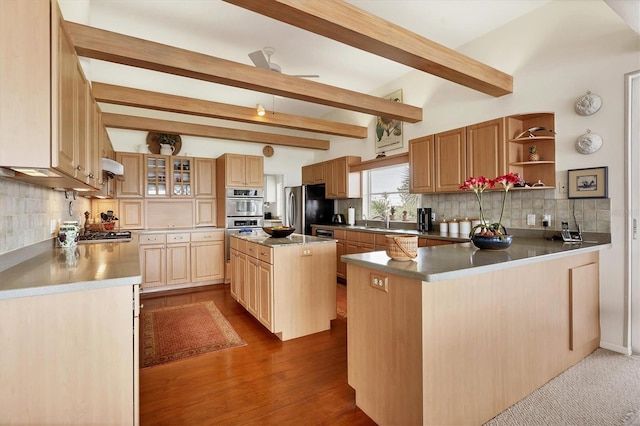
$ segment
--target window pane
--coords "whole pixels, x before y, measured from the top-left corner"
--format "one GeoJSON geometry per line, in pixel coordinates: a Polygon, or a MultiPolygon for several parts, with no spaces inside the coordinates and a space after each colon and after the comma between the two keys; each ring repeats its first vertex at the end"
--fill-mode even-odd
{"type": "Polygon", "coordinates": [[[363,178],[365,183],[364,206],[365,214],[370,218],[382,218],[389,214],[392,214],[392,220],[404,221],[416,221],[416,209],[421,206],[419,205],[421,198],[418,194],[409,194],[409,167],[407,163],[402,165],[376,169],[363,173],[363,178]]]}

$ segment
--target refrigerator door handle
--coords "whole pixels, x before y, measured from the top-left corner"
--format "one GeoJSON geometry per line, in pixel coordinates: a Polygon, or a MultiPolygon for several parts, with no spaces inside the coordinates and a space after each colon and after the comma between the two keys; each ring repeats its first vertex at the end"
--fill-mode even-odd
{"type": "Polygon", "coordinates": [[[293,192],[289,192],[289,201],[288,222],[287,226],[295,226],[295,206],[296,208],[295,200],[295,196],[293,192]]]}

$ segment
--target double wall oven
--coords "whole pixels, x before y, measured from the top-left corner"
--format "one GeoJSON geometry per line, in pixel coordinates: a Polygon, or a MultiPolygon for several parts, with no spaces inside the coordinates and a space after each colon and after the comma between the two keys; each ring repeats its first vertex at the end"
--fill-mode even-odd
{"type": "Polygon", "coordinates": [[[263,226],[264,190],[261,188],[227,188],[225,200],[226,210],[226,227],[227,231],[226,246],[226,259],[230,260],[229,239],[230,234],[245,232],[251,232],[263,226]]]}

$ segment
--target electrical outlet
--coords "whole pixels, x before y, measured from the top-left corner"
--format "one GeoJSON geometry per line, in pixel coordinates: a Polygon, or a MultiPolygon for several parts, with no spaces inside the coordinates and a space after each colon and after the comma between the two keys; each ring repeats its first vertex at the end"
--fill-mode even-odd
{"type": "Polygon", "coordinates": [[[544,227],[548,227],[551,226],[551,215],[549,214],[544,214],[543,217],[543,225],[544,227]]]}
{"type": "Polygon", "coordinates": [[[564,194],[565,194],[568,192],[567,187],[567,182],[563,181],[559,181],[558,183],[559,193],[564,194]]]}
{"type": "Polygon", "coordinates": [[[536,218],[535,214],[528,214],[527,217],[527,225],[530,226],[534,226],[536,223],[536,218]]]}

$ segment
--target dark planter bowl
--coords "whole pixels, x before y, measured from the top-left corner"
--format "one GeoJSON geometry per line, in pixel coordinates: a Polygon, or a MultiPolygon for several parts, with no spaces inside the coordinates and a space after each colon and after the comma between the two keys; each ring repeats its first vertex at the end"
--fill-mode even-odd
{"type": "Polygon", "coordinates": [[[471,238],[472,243],[479,249],[492,250],[503,250],[509,247],[512,243],[513,235],[492,236],[478,235],[473,235],[471,238]]]}
{"type": "Polygon", "coordinates": [[[280,227],[276,228],[270,227],[263,227],[262,229],[273,238],[283,238],[288,236],[295,232],[295,228],[291,227],[280,227]]]}

